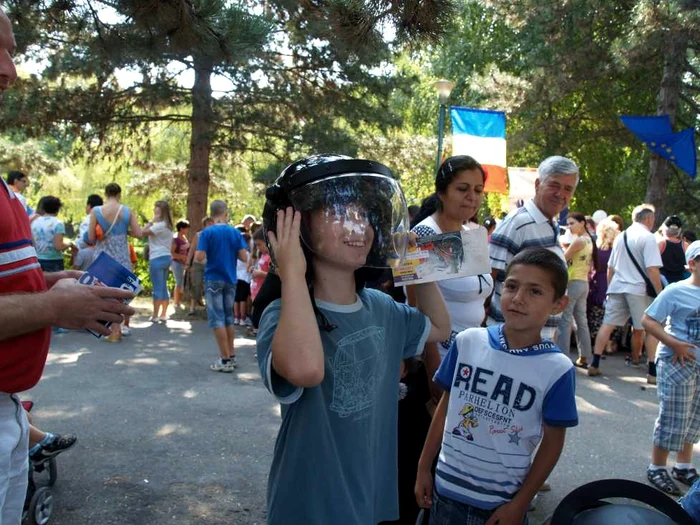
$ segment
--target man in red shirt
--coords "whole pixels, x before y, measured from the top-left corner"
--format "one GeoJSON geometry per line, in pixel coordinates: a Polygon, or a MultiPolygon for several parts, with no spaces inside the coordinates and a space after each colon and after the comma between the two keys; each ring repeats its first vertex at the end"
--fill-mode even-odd
{"type": "MultiPolygon", "coordinates": [[[[44,275],[40,268],[32,240],[28,217],[22,204],[4,180],[0,179],[0,298],[0,525],[19,525],[28,482],[28,422],[16,394],[33,387],[40,379],[45,363],[50,341],[52,325],[76,329],[88,328],[106,335],[110,333],[99,321],[123,322],[123,316],[133,314],[133,309],[113,299],[129,299],[134,296],[129,292],[113,288],[84,286],[77,283],[80,272],[58,272],[44,275]]],[[[15,41],[10,21],[0,8],[0,105],[4,90],[8,88],[17,77],[12,58],[15,48],[15,41]]]]}

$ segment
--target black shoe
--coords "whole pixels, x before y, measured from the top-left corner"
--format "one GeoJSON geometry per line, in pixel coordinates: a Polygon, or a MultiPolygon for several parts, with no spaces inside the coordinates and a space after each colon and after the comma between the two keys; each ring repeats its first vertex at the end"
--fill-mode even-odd
{"type": "Polygon", "coordinates": [[[651,484],[664,493],[671,495],[680,495],[681,493],[680,489],[670,477],[666,469],[648,470],[647,471],[647,478],[651,484]]]}
{"type": "Polygon", "coordinates": [[[677,480],[689,486],[693,485],[696,480],[700,478],[695,468],[685,469],[679,469],[673,466],[671,473],[672,477],[677,480]]]}
{"type": "Polygon", "coordinates": [[[52,458],[74,446],[77,440],[77,436],[70,434],[65,435],[55,434],[53,440],[41,446],[39,450],[31,455],[30,458],[33,462],[42,462],[52,458]]]}

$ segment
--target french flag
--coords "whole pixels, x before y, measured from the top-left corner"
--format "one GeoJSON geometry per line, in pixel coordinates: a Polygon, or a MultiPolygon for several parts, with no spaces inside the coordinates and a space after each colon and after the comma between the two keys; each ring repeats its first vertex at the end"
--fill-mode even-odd
{"type": "Polygon", "coordinates": [[[478,161],[488,173],[487,181],[485,187],[485,192],[508,193],[506,155],[506,120],[504,112],[458,107],[450,107],[452,126],[452,147],[453,155],[469,155],[478,161]]]}

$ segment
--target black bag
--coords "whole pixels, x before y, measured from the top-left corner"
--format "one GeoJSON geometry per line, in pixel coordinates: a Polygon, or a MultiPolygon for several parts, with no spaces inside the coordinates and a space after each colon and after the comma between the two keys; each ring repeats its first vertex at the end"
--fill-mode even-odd
{"type": "Polygon", "coordinates": [[[630,258],[638,271],[642,276],[645,282],[646,288],[646,295],[647,295],[655,299],[658,295],[651,281],[645,272],[640,266],[633,255],[629,247],[627,240],[626,231],[623,234],[623,238],[626,250],[630,258]]]}

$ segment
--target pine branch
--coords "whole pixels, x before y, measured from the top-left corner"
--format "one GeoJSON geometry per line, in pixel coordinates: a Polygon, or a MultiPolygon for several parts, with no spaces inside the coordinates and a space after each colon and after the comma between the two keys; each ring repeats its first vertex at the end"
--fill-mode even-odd
{"type": "Polygon", "coordinates": [[[690,97],[681,92],[680,94],[679,92],[679,98],[691,107],[696,114],[700,114],[700,105],[696,102],[690,97]]]}

